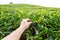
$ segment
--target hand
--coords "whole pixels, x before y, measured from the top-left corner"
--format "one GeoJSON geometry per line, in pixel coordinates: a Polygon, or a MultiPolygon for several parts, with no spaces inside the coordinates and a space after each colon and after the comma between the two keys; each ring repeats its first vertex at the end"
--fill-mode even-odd
{"type": "Polygon", "coordinates": [[[29,26],[32,22],[31,22],[29,18],[25,19],[23,19],[19,28],[14,31],[10,34],[1,40],[19,40],[20,39],[22,34],[29,26]]]}
{"type": "Polygon", "coordinates": [[[23,29],[27,29],[32,22],[31,22],[29,18],[25,19],[24,18],[21,22],[20,27],[25,28],[23,29]]]}

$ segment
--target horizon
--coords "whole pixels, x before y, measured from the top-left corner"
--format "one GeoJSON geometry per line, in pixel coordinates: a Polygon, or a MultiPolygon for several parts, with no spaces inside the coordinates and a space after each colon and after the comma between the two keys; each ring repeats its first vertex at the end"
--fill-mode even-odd
{"type": "Polygon", "coordinates": [[[53,7],[60,8],[60,0],[33,0],[35,1],[29,0],[1,0],[0,3],[0,5],[6,4],[10,4],[8,3],[13,2],[13,4],[28,4],[41,6],[49,7],[53,7]]]}

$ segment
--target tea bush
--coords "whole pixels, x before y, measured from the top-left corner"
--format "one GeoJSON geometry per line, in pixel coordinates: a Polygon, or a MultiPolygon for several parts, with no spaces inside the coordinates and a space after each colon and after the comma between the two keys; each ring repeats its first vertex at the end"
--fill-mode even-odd
{"type": "Polygon", "coordinates": [[[1,39],[12,32],[13,31],[18,28],[20,23],[22,19],[26,18],[30,18],[33,23],[31,24],[29,29],[26,29],[28,30],[23,33],[23,34],[27,35],[25,36],[26,38],[26,40],[60,40],[60,8],[49,8],[37,6],[32,5],[18,4],[10,4],[8,5],[0,5],[0,39],[1,39]]]}

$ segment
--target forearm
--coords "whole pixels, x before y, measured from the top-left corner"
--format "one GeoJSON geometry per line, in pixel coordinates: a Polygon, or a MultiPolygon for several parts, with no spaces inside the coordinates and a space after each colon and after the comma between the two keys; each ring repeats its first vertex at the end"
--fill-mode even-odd
{"type": "Polygon", "coordinates": [[[25,19],[23,19],[23,22],[22,20],[20,27],[7,36],[1,40],[19,40],[20,39],[22,34],[29,26],[32,22],[31,23],[29,18],[25,19]]]}
{"type": "Polygon", "coordinates": [[[2,39],[3,40],[19,40],[21,36],[25,29],[26,28],[20,27],[14,31],[9,35],[2,39]]]}

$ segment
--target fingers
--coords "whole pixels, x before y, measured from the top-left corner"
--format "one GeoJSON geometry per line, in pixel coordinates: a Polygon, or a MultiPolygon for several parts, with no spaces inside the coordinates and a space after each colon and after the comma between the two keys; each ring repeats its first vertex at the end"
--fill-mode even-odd
{"type": "Polygon", "coordinates": [[[28,22],[29,25],[32,23],[30,19],[28,18],[22,20],[26,20],[24,21],[28,22]]]}
{"type": "Polygon", "coordinates": [[[33,22],[29,22],[29,26],[31,23],[33,22]]]}
{"type": "Polygon", "coordinates": [[[22,26],[27,29],[32,22],[31,21],[29,18],[25,18],[27,19],[23,19],[21,23],[21,27],[22,26]]]}
{"type": "Polygon", "coordinates": [[[27,17],[27,21],[29,25],[32,23],[30,19],[28,18],[27,17]]]}
{"type": "Polygon", "coordinates": [[[29,18],[25,18],[27,19],[22,19],[28,22],[31,22],[29,18]]]}
{"type": "Polygon", "coordinates": [[[27,19],[27,23],[28,21],[30,25],[32,23],[30,19],[28,17],[27,19]]]}

